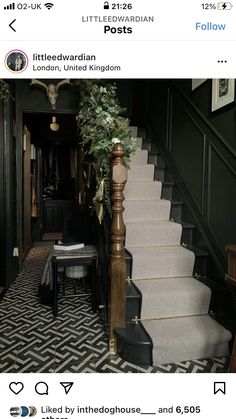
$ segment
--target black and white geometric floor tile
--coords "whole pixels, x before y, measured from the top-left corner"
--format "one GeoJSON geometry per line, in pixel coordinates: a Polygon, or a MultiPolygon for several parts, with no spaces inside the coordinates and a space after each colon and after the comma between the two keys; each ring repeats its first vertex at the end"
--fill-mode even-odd
{"type": "MultiPolygon", "coordinates": [[[[108,351],[108,343],[99,316],[91,311],[91,298],[88,294],[88,289],[84,290],[82,284],[79,296],[69,296],[60,301],[59,316],[54,320],[51,308],[39,303],[38,289],[48,252],[52,245],[48,242],[42,242],[33,247],[24,263],[22,271],[14,283],[10,288],[0,303],[0,372],[36,372],[103,373],[193,373],[226,372],[229,360],[225,358],[219,358],[184,362],[178,364],[160,365],[153,367],[130,364],[119,357],[111,355],[108,351]]],[[[72,284],[67,283],[67,293],[73,293],[72,284]]]]}

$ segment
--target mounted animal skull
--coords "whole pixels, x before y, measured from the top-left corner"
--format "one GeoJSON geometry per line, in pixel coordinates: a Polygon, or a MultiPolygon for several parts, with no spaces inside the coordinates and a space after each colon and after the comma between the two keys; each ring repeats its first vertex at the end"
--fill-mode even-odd
{"type": "Polygon", "coordinates": [[[71,84],[70,79],[66,79],[59,82],[57,85],[53,84],[46,85],[46,84],[36,79],[32,79],[32,81],[30,85],[36,85],[41,87],[45,89],[50,102],[53,110],[57,109],[56,108],[56,104],[58,97],[59,93],[59,89],[64,85],[69,84],[71,84]]]}

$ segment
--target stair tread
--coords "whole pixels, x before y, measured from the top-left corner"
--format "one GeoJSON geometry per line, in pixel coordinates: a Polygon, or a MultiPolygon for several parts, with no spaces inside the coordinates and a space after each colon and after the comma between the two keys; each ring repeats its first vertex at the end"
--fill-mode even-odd
{"type": "MultiPolygon", "coordinates": [[[[151,163],[139,164],[134,163],[136,164],[131,164],[130,169],[131,170],[134,168],[143,169],[143,167],[150,167],[148,168],[155,166],[151,163]]],[[[146,150],[142,150],[140,151],[144,151],[146,150]]]]}
{"type": "Polygon", "coordinates": [[[170,203],[172,201],[165,199],[161,198],[145,199],[146,200],[138,199],[131,199],[127,198],[126,201],[132,201],[136,202],[138,201],[143,204],[143,201],[149,203],[147,202],[152,202],[156,201],[158,203],[166,203],[166,202],[170,203]]]}
{"type": "Polygon", "coordinates": [[[198,359],[202,359],[210,357],[221,356],[228,356],[228,343],[231,338],[231,333],[208,315],[194,316],[160,320],[146,320],[142,321],[145,328],[152,339],[153,343],[153,361],[154,365],[198,359]]]}
{"type": "Polygon", "coordinates": [[[210,288],[209,287],[192,276],[184,276],[179,277],[166,277],[158,278],[136,279],[132,279],[132,280],[139,289],[140,285],[141,284],[145,284],[151,287],[151,286],[156,284],[157,288],[154,293],[160,294],[158,293],[163,292],[166,290],[169,294],[173,293],[173,286],[175,291],[176,291],[176,287],[180,287],[182,283],[184,283],[188,285],[191,289],[195,288],[203,288],[209,292],[210,292],[210,288]]]}
{"type": "MultiPolygon", "coordinates": [[[[167,226],[174,229],[177,228],[178,225],[180,229],[181,227],[181,223],[175,222],[173,222],[169,220],[145,220],[141,223],[147,225],[147,226],[152,225],[160,225],[167,226]]],[[[129,225],[141,224],[140,223],[140,221],[134,220],[129,220],[131,221],[127,221],[126,226],[129,225]]]]}
{"type": "Polygon", "coordinates": [[[172,246],[146,246],[139,248],[141,247],[130,246],[128,249],[133,256],[134,251],[135,252],[140,253],[144,251],[149,253],[151,254],[162,253],[163,255],[166,254],[170,254],[170,248],[173,255],[173,253],[178,254],[188,253],[193,253],[191,250],[180,245],[174,245],[172,246]]]}
{"type": "Polygon", "coordinates": [[[139,203],[148,202],[155,202],[160,203],[160,201],[170,202],[171,201],[160,198],[153,197],[153,199],[148,198],[148,199],[135,198],[131,198],[127,197],[126,199],[125,197],[125,202],[141,202],[139,203]]]}
{"type": "Polygon", "coordinates": [[[177,342],[179,341],[183,342],[183,338],[186,345],[190,342],[191,346],[195,341],[195,344],[211,343],[216,344],[220,339],[224,341],[229,341],[232,336],[230,331],[226,329],[218,323],[207,314],[206,315],[183,317],[179,317],[170,319],[154,320],[143,320],[142,322],[148,333],[152,336],[153,344],[162,342],[162,344],[166,343],[169,347],[173,341],[177,342]]]}
{"type": "Polygon", "coordinates": [[[149,183],[150,184],[155,183],[159,184],[163,184],[162,182],[157,180],[143,179],[129,179],[129,183],[131,183],[135,184],[139,183],[143,184],[142,183],[146,185],[149,183]]]}

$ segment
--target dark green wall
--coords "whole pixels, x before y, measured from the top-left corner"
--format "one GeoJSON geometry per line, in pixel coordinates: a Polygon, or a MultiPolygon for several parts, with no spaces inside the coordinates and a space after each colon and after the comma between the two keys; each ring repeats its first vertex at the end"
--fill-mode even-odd
{"type": "Polygon", "coordinates": [[[191,89],[191,80],[177,80],[175,81],[178,87],[182,89],[183,91],[188,97],[197,107],[207,119],[212,126],[217,130],[232,147],[236,150],[236,101],[223,108],[215,112],[211,112],[212,81],[210,78],[206,82],[193,91],[191,89]]]}
{"type": "Polygon", "coordinates": [[[191,80],[171,81],[152,80],[148,82],[147,87],[148,102],[146,118],[148,129],[153,141],[157,142],[171,165],[186,200],[190,207],[195,222],[202,234],[209,250],[222,273],[226,269],[226,263],[225,244],[236,243],[236,109],[236,104],[223,108],[215,113],[211,113],[211,81],[209,80],[195,91],[191,92],[191,80]]]}

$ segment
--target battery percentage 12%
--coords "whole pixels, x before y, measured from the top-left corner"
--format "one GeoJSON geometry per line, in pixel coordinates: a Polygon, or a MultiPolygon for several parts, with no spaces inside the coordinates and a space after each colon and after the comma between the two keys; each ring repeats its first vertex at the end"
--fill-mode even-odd
{"type": "Polygon", "coordinates": [[[201,6],[203,10],[209,10],[207,11],[214,10],[231,10],[233,6],[234,5],[230,2],[218,2],[216,3],[202,3],[201,6]]]}

